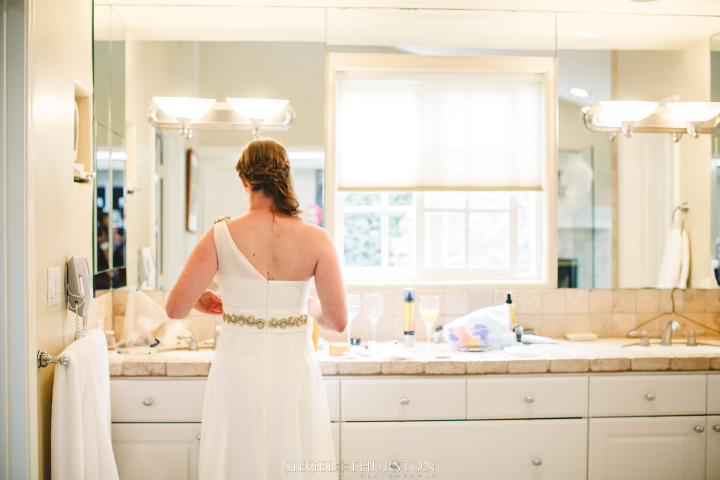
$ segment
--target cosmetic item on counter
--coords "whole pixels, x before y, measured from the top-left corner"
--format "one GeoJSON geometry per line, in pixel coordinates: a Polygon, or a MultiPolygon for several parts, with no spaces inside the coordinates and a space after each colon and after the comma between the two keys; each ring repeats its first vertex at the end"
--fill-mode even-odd
{"type": "Polygon", "coordinates": [[[415,346],[415,289],[412,287],[406,287],[404,290],[404,342],[405,346],[415,346]]]}
{"type": "Polygon", "coordinates": [[[106,330],[105,333],[107,342],[108,350],[112,350],[116,348],[116,343],[115,332],[112,330],[106,330]]]}
{"type": "Polygon", "coordinates": [[[352,337],[350,340],[350,345],[357,346],[359,346],[361,341],[360,337],[352,337]]]}
{"type": "Polygon", "coordinates": [[[438,344],[441,343],[443,326],[439,325],[438,327],[437,325],[433,334],[433,339],[434,343],[438,344]]]}
{"type": "Polygon", "coordinates": [[[511,298],[511,294],[509,291],[507,294],[506,302],[505,302],[508,307],[509,312],[510,328],[514,328],[515,326],[515,306],[511,298]]]}
{"type": "Polygon", "coordinates": [[[557,340],[547,337],[531,334],[522,334],[521,338],[521,342],[527,344],[558,344],[557,340]]]}
{"type": "Polygon", "coordinates": [[[312,330],[311,337],[314,345],[315,351],[316,353],[318,350],[318,341],[320,329],[317,323],[313,320],[312,321],[312,317],[308,317],[312,322],[312,330]]]}
{"type": "Polygon", "coordinates": [[[329,354],[332,356],[342,356],[344,352],[350,352],[351,345],[345,343],[341,343],[339,344],[330,344],[329,347],[329,354]]]}

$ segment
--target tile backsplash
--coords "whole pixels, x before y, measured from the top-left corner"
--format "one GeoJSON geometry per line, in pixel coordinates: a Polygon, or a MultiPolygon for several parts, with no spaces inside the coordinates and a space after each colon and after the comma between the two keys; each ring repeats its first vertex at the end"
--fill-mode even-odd
{"type": "MultiPolygon", "coordinates": [[[[643,289],[596,290],[576,289],[518,289],[502,290],[470,288],[464,289],[425,290],[417,288],[416,296],[431,294],[440,295],[440,315],[435,325],[443,325],[458,317],[478,309],[504,303],[507,293],[511,293],[516,306],[516,322],[526,328],[534,328],[539,335],[559,338],[570,332],[595,332],[601,337],[625,337],[629,330],[663,313],[672,311],[671,290],[643,289]]],[[[676,317],[681,326],[681,332],[675,335],[683,338],[692,327],[696,332],[706,329],[686,319],[694,321],[720,331],[720,289],[709,290],[690,289],[674,291],[676,312],[688,318],[676,317]]],[[[383,293],[385,297],[383,315],[377,327],[377,340],[403,339],[403,307],[402,288],[383,290],[348,289],[348,293],[358,293],[361,297],[361,311],[352,323],[352,336],[365,340],[370,338],[371,330],[362,305],[365,292],[383,293]]],[[[128,291],[112,291],[112,302],[104,296],[96,298],[90,322],[98,322],[101,318],[105,329],[114,329],[119,340],[123,327],[128,291]]],[[[193,310],[189,318],[188,330],[198,335],[198,341],[213,337],[215,325],[222,322],[220,316],[202,314],[193,310]]],[[[644,326],[652,337],[659,337],[670,316],[664,316],[644,326]]],[[[333,342],[346,340],[347,334],[321,330],[321,336],[333,342]]],[[[146,293],[157,303],[164,306],[168,292],[150,291],[146,293]]],[[[416,320],[417,342],[427,341],[425,328],[418,316],[416,320]]],[[[707,336],[720,336],[717,332],[707,331],[707,336]]]]}

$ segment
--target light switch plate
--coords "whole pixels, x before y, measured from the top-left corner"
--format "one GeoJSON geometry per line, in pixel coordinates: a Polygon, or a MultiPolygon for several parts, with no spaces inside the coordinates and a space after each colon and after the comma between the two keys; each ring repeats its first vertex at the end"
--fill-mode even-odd
{"type": "Polygon", "coordinates": [[[47,298],[47,306],[51,306],[60,304],[62,293],[63,284],[61,274],[61,268],[49,268],[48,271],[47,298]]]}

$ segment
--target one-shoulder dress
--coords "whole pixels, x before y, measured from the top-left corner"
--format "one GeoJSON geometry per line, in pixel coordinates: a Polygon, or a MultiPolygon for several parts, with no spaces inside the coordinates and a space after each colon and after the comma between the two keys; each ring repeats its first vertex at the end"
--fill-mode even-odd
{"type": "Polygon", "coordinates": [[[235,244],[225,221],[215,223],[214,232],[218,261],[218,277],[223,303],[223,326],[208,377],[202,417],[199,466],[199,480],[245,479],[250,480],[314,479],[337,478],[338,473],[328,473],[335,467],[335,454],[327,399],[308,326],[308,296],[311,280],[295,281],[280,281],[268,280],[256,270],[235,244]]]}

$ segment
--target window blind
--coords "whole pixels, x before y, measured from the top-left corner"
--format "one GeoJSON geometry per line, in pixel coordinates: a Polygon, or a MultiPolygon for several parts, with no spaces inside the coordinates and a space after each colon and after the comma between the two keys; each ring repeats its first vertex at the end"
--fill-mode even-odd
{"type": "Polygon", "coordinates": [[[338,72],[335,117],[335,141],[338,190],[541,190],[546,148],[546,122],[543,75],[538,73],[479,72],[456,71],[358,71],[338,72]]]}

